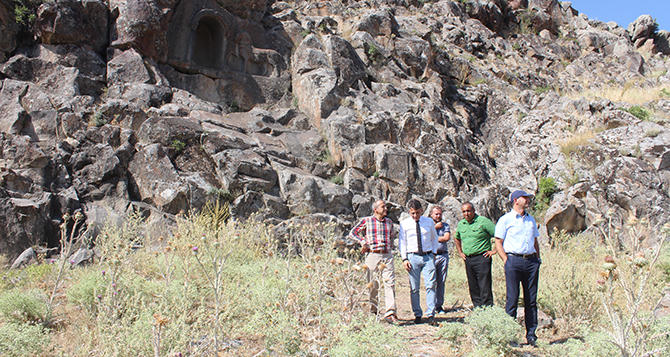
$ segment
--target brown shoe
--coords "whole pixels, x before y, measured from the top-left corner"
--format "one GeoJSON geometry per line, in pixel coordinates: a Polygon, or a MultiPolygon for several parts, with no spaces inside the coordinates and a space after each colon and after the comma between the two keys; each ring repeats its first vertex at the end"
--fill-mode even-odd
{"type": "Polygon", "coordinates": [[[386,322],[392,324],[398,324],[398,320],[396,316],[394,315],[390,315],[384,318],[385,323],[386,322]]]}

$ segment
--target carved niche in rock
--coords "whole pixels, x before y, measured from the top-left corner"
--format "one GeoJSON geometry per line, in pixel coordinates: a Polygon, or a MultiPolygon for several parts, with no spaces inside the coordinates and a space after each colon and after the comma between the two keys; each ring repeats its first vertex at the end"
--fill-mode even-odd
{"type": "Polygon", "coordinates": [[[187,2],[180,2],[168,28],[169,54],[169,62],[173,65],[189,72],[207,72],[210,77],[223,77],[218,71],[231,71],[258,76],[271,77],[279,77],[284,66],[282,57],[276,50],[260,48],[257,43],[262,36],[257,36],[247,31],[249,26],[242,26],[241,22],[248,25],[245,21],[240,20],[212,0],[196,0],[187,2]]]}

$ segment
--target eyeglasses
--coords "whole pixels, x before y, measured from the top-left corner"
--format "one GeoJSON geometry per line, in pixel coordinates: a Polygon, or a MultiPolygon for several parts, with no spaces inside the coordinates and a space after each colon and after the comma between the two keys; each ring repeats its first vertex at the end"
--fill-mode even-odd
{"type": "Polygon", "coordinates": [[[474,210],[463,210],[462,213],[474,212],[474,210]]]}

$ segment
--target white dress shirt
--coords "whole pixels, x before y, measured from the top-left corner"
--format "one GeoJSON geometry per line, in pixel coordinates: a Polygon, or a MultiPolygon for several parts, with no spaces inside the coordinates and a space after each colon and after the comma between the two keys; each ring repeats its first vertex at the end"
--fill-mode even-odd
{"type": "Polygon", "coordinates": [[[537,253],[535,249],[535,239],[540,236],[535,219],[526,212],[523,216],[512,210],[499,219],[495,227],[495,237],[499,239],[503,239],[503,248],[506,253],[523,254],[528,254],[537,253]]]}
{"type": "MultiPolygon", "coordinates": [[[[407,259],[407,253],[418,253],[418,247],[416,233],[416,221],[410,217],[400,222],[399,243],[399,247],[402,259],[407,259]]],[[[421,229],[422,248],[423,252],[431,252],[435,254],[438,248],[438,237],[433,220],[429,217],[421,216],[419,221],[421,229]]]]}

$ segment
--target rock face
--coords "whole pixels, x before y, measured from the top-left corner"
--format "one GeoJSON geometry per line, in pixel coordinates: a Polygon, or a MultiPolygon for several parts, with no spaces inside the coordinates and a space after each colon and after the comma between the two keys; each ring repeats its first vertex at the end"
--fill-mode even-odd
{"type": "MultiPolygon", "coordinates": [[[[294,224],[335,223],[342,237],[355,221],[371,213],[370,204],[380,198],[388,202],[390,218],[398,220],[408,199],[417,198],[427,205],[443,205],[446,220],[458,222],[461,202],[472,201],[479,213],[495,220],[507,211],[508,194],[517,189],[538,192],[541,178],[552,177],[558,183],[545,216],[537,218],[549,235],[555,230],[582,232],[611,209],[617,223],[633,215],[661,224],[669,221],[670,149],[668,82],[668,31],[659,31],[651,16],[642,16],[627,28],[589,19],[566,3],[553,0],[440,2],[341,3],[192,0],[62,0],[45,2],[36,9],[34,22],[17,23],[12,1],[0,0],[0,227],[0,252],[14,258],[31,246],[56,245],[62,215],[80,211],[91,226],[117,220],[130,209],[141,209],[151,220],[163,222],[213,201],[228,201],[233,219],[255,219],[274,224],[279,238],[294,224]],[[642,104],[626,102],[630,92],[641,92],[651,99],[642,104]]],[[[86,250],[77,261],[90,259],[86,250]]]]}

